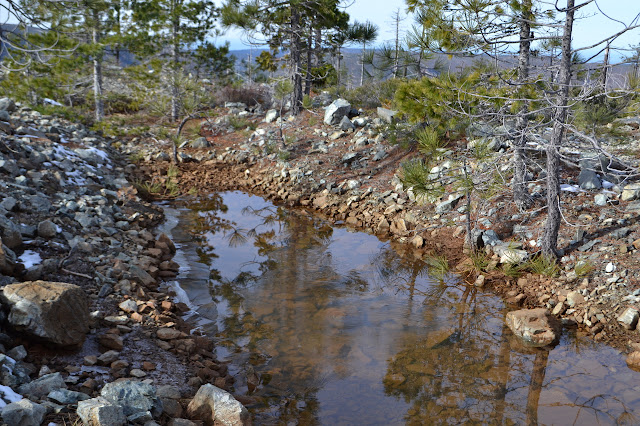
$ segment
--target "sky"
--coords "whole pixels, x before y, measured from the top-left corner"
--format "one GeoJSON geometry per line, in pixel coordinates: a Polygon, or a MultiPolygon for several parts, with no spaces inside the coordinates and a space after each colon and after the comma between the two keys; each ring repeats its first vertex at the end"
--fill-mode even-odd
{"type": "MultiPolygon", "coordinates": [[[[577,15],[583,18],[576,21],[574,27],[574,47],[591,45],[622,29],[622,24],[606,18],[603,14],[630,25],[640,12],[640,0],[599,0],[582,9],[577,15]],[[596,4],[600,6],[601,12],[596,8],[596,4]]],[[[346,9],[352,20],[364,21],[368,20],[378,25],[380,29],[378,43],[394,40],[394,27],[392,17],[396,10],[400,9],[402,13],[406,18],[406,3],[402,0],[350,0],[352,4],[346,9]]],[[[635,45],[640,44],[640,28],[621,37],[614,43],[616,47],[626,48],[631,44],[635,45]]],[[[231,32],[224,36],[220,37],[219,42],[229,38],[233,49],[244,49],[249,48],[240,41],[238,32],[231,32]]],[[[402,23],[405,29],[409,29],[412,24],[412,18],[408,17],[402,23]]],[[[560,5],[565,5],[564,0],[559,0],[560,5]]]]}

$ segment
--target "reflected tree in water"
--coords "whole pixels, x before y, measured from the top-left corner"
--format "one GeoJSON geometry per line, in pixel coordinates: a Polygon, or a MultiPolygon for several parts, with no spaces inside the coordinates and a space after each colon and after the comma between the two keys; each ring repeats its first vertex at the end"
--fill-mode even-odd
{"type": "MultiPolygon", "coordinates": [[[[328,376],[345,372],[326,370],[327,363],[318,361],[338,357],[351,347],[349,335],[340,335],[337,325],[344,314],[332,305],[347,291],[365,286],[366,282],[355,272],[342,277],[334,270],[328,247],[332,240],[333,229],[328,223],[305,215],[290,213],[283,209],[269,206],[264,208],[245,207],[241,212],[252,220],[237,222],[253,224],[249,229],[223,219],[217,211],[196,214],[202,225],[201,246],[207,243],[206,233],[213,232],[223,235],[230,249],[252,244],[257,257],[244,263],[242,269],[233,277],[212,276],[210,292],[215,300],[224,301],[229,309],[220,320],[222,324],[218,345],[227,345],[237,360],[249,367],[244,369],[260,378],[258,386],[253,386],[247,377],[236,377],[236,391],[250,394],[259,399],[260,422],[280,424],[295,420],[314,425],[318,407],[316,395],[328,376]],[[271,301],[265,306],[264,300],[271,301]]],[[[208,247],[208,251],[224,251],[225,247],[208,247]]]]}

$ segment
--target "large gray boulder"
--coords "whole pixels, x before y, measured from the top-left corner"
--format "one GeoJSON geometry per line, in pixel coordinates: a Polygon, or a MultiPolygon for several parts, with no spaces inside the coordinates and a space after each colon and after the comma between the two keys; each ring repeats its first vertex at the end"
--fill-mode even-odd
{"type": "Polygon", "coordinates": [[[86,293],[80,287],[72,284],[55,282],[39,281],[31,281],[8,285],[3,288],[0,298],[9,310],[8,321],[17,330],[38,339],[61,346],[70,346],[82,344],[89,329],[89,311],[86,293]]]}
{"type": "Polygon", "coordinates": [[[192,148],[205,148],[210,147],[210,143],[208,141],[205,137],[201,137],[197,138],[193,141],[190,144],[192,148]]]}
{"type": "Polygon", "coordinates": [[[556,319],[544,308],[539,308],[535,309],[525,309],[508,312],[505,320],[507,325],[516,336],[528,347],[542,347],[554,344],[558,341],[561,328],[556,319]]]}
{"type": "Polygon", "coordinates": [[[343,117],[347,116],[351,110],[351,104],[347,101],[343,99],[337,99],[326,108],[324,118],[324,123],[330,125],[336,125],[340,123],[343,117]]]}
{"type": "Polygon", "coordinates": [[[46,409],[41,405],[33,402],[27,399],[22,399],[22,400],[6,405],[1,412],[3,423],[12,426],[40,426],[46,413],[46,409]]]}
{"type": "Polygon", "coordinates": [[[0,99],[0,110],[2,111],[6,111],[10,113],[15,111],[16,107],[15,103],[12,99],[5,97],[0,99]]]}
{"type": "Polygon", "coordinates": [[[8,248],[13,249],[20,246],[22,243],[22,236],[20,231],[20,227],[8,218],[1,214],[0,215],[0,236],[3,242],[8,248]]]}
{"type": "Polygon", "coordinates": [[[24,384],[19,387],[19,393],[36,399],[40,399],[54,391],[67,388],[61,373],[51,373],[43,376],[29,383],[24,384]]]}
{"type": "Polygon", "coordinates": [[[139,413],[150,412],[155,417],[159,416],[162,412],[162,404],[160,400],[157,396],[155,387],[149,384],[132,380],[124,380],[106,384],[100,393],[102,397],[113,404],[121,406],[126,417],[139,413]]]}
{"type": "Polygon", "coordinates": [[[264,122],[269,123],[276,121],[279,116],[279,111],[275,109],[271,109],[267,111],[267,112],[264,119],[264,122]]]}
{"type": "Polygon", "coordinates": [[[250,425],[249,413],[246,408],[229,393],[211,384],[204,384],[198,391],[188,406],[187,413],[190,418],[203,421],[205,425],[209,426],[214,425],[237,426],[250,425]]]}
{"type": "Polygon", "coordinates": [[[595,171],[587,169],[583,169],[578,176],[578,180],[580,188],[587,190],[594,189],[598,189],[602,188],[602,183],[599,176],[595,171]]]}
{"type": "Polygon", "coordinates": [[[0,238],[0,274],[11,275],[13,272],[17,262],[17,257],[13,251],[3,244],[2,238],[0,238]]]}
{"type": "Polygon", "coordinates": [[[631,201],[640,198],[640,183],[633,183],[626,185],[623,189],[623,191],[620,197],[622,201],[631,201]]]}
{"type": "Polygon", "coordinates": [[[381,107],[377,107],[377,114],[381,119],[387,123],[391,124],[395,119],[396,115],[397,117],[398,112],[396,111],[381,107]]]}
{"type": "Polygon", "coordinates": [[[349,116],[343,116],[339,124],[339,126],[340,130],[344,131],[355,130],[355,126],[348,117],[349,116]]]}
{"type": "Polygon", "coordinates": [[[100,397],[78,402],[77,413],[85,426],[121,426],[127,424],[127,417],[125,416],[122,408],[101,397],[100,397]]]}

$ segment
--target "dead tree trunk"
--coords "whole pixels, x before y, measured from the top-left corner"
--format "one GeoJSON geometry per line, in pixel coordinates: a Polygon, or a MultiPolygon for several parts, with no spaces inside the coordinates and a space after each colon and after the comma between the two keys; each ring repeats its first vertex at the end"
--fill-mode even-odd
{"type": "Polygon", "coordinates": [[[550,142],[546,149],[546,159],[547,209],[548,213],[542,240],[542,253],[549,257],[558,257],[557,244],[559,227],[561,222],[559,173],[560,163],[559,149],[564,137],[568,108],[569,92],[572,72],[571,49],[571,42],[575,9],[575,0],[567,0],[566,14],[562,42],[562,50],[558,82],[559,86],[553,118],[553,128],[550,142]]]}
{"type": "Polygon", "coordinates": [[[290,20],[291,26],[291,48],[292,74],[293,89],[292,100],[292,113],[295,117],[300,114],[303,96],[301,68],[301,53],[300,30],[300,13],[297,7],[292,5],[291,8],[291,16],[290,20]]]}
{"type": "MultiPolygon", "coordinates": [[[[528,101],[519,110],[516,120],[516,138],[514,142],[515,149],[514,153],[515,171],[513,181],[513,195],[514,201],[521,211],[529,207],[531,203],[531,199],[528,192],[527,183],[526,152],[525,153],[527,126],[528,128],[528,101]]],[[[522,6],[523,11],[520,17],[518,68],[518,86],[521,87],[527,83],[529,78],[529,70],[531,37],[532,5],[531,0],[524,0],[522,6]]]]}
{"type": "Polygon", "coordinates": [[[179,30],[179,18],[174,17],[172,25],[172,35],[171,58],[170,70],[171,74],[171,119],[173,122],[177,121],[179,117],[180,107],[178,80],[179,50],[179,40],[178,36],[179,30]]]}
{"type": "MultiPolygon", "coordinates": [[[[103,88],[102,65],[102,48],[93,56],[93,79],[95,111],[95,118],[97,122],[103,121],[104,115],[103,88]]],[[[96,46],[100,41],[99,13],[96,9],[92,13],[93,22],[92,35],[92,41],[96,46]]]]}

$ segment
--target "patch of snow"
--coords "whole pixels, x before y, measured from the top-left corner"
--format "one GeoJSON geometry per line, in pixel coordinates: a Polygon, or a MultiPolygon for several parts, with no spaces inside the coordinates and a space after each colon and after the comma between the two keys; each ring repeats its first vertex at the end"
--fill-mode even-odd
{"type": "Polygon", "coordinates": [[[58,106],[63,106],[62,104],[54,100],[48,98],[44,98],[44,103],[47,103],[51,105],[58,106]]]}
{"type": "Polygon", "coordinates": [[[89,147],[88,150],[94,153],[108,163],[110,162],[109,155],[104,151],[94,147],[89,147]]]}
{"type": "Polygon", "coordinates": [[[33,266],[40,264],[42,260],[41,256],[36,252],[32,250],[26,250],[19,258],[19,259],[26,269],[28,269],[33,266]]]}
{"type": "Polygon", "coordinates": [[[0,385],[0,408],[4,408],[7,404],[19,401],[24,398],[22,396],[16,393],[9,387],[4,385],[0,385]]]}
{"type": "Polygon", "coordinates": [[[578,185],[562,184],[560,186],[560,190],[574,193],[581,192],[587,192],[585,191],[580,189],[580,188],[578,185]]]}
{"type": "Polygon", "coordinates": [[[65,137],[61,135],[60,138],[60,143],[64,143],[65,144],[69,143],[69,142],[65,137]]]}
{"type": "Polygon", "coordinates": [[[73,151],[69,149],[59,145],[55,145],[53,148],[54,152],[58,157],[65,158],[71,157],[74,158],[78,158],[78,155],[73,151]]]}
{"type": "Polygon", "coordinates": [[[613,183],[606,180],[602,180],[602,185],[605,189],[609,189],[614,187],[615,185],[613,183]]]}

